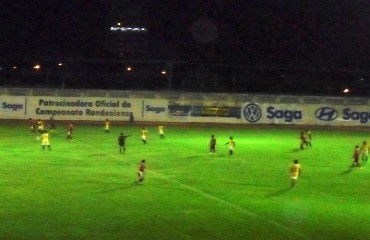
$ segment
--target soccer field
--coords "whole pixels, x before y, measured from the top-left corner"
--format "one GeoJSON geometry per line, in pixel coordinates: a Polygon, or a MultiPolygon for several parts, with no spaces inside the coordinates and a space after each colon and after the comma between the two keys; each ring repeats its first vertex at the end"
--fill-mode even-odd
{"type": "Polygon", "coordinates": [[[52,151],[41,151],[41,142],[29,130],[25,123],[0,124],[0,170],[0,214],[1,218],[0,239],[25,239],[29,240],[52,239],[136,239],[144,240],[223,239],[370,239],[370,195],[369,164],[359,168],[350,168],[354,146],[370,138],[367,131],[339,129],[333,128],[311,129],[313,148],[298,151],[300,129],[294,127],[216,126],[179,126],[165,125],[165,139],[159,139],[156,125],[145,126],[149,131],[148,144],[141,143],[141,125],[127,126],[112,123],[111,133],[105,133],[103,125],[76,125],[73,141],[67,142],[65,125],[57,124],[57,129],[50,133],[52,151]],[[302,174],[295,188],[290,187],[289,167],[294,159],[299,159],[302,169],[302,174]],[[146,178],[142,185],[134,184],[140,159],[146,159],[146,178]],[[119,154],[117,142],[118,135],[122,131],[126,134],[132,134],[127,140],[126,154],[119,154]],[[215,156],[209,155],[208,143],[212,134],[216,135],[217,147],[215,156]],[[236,148],[233,156],[229,157],[227,143],[229,136],[234,136],[236,148]]]}

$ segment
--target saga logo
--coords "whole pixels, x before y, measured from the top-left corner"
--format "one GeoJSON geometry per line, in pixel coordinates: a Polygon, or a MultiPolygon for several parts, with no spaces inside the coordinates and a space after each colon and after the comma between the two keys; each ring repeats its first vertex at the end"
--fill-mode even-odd
{"type": "Polygon", "coordinates": [[[276,109],[273,107],[268,107],[267,110],[268,115],[267,116],[268,119],[284,119],[285,122],[292,122],[293,120],[297,120],[302,119],[302,112],[300,111],[282,110],[276,109]]]}
{"type": "Polygon", "coordinates": [[[351,109],[350,108],[346,108],[344,109],[343,110],[343,119],[346,120],[354,120],[362,122],[360,123],[365,123],[369,122],[370,118],[370,112],[365,112],[351,111],[351,109]]]}
{"type": "Polygon", "coordinates": [[[14,111],[16,111],[22,109],[23,109],[23,105],[21,104],[12,104],[5,102],[2,103],[2,108],[5,109],[10,109],[14,111]]]}
{"type": "Polygon", "coordinates": [[[166,110],[166,108],[164,107],[155,107],[148,105],[146,105],[146,111],[151,112],[159,113],[167,111],[166,110]]]}

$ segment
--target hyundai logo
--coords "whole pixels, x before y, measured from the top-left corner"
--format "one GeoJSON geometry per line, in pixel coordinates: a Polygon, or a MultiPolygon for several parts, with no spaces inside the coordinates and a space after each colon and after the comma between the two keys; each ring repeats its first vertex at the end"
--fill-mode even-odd
{"type": "Polygon", "coordinates": [[[331,121],[337,118],[338,117],[338,113],[335,109],[328,107],[324,107],[320,108],[315,111],[315,115],[317,119],[324,121],[331,121]]]}
{"type": "Polygon", "coordinates": [[[246,120],[250,122],[257,122],[262,117],[262,113],[261,109],[258,105],[251,103],[253,104],[248,104],[243,110],[243,115],[246,120]]]}

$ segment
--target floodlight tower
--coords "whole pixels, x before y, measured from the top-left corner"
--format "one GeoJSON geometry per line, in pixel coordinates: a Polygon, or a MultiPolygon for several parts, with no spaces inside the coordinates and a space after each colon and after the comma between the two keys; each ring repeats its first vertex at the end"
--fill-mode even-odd
{"type": "Polygon", "coordinates": [[[149,23],[149,13],[147,1],[124,1],[112,0],[108,6],[109,11],[106,29],[106,50],[115,56],[125,60],[140,60],[146,57],[149,51],[149,31],[148,27],[149,23]]]}

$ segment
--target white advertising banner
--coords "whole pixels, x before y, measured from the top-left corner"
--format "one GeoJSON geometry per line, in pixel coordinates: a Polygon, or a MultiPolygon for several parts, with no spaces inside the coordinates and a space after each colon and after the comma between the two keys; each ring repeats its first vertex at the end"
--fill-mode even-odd
{"type": "Polygon", "coordinates": [[[133,113],[135,121],[168,121],[168,100],[162,99],[139,99],[117,98],[76,97],[58,97],[42,96],[38,97],[34,96],[29,97],[21,96],[3,96],[1,99],[1,113],[0,117],[4,119],[26,119],[30,118],[39,119],[49,119],[52,115],[55,120],[77,120],[100,121],[107,119],[111,121],[128,121],[130,113],[133,113]]]}
{"type": "Polygon", "coordinates": [[[1,105],[0,112],[0,117],[6,119],[22,119],[26,118],[27,112],[27,108],[26,110],[27,105],[26,101],[24,97],[3,96],[0,96],[0,101],[1,105]]]}
{"type": "Polygon", "coordinates": [[[135,107],[135,106],[141,102],[130,99],[111,98],[69,97],[26,97],[28,117],[39,119],[45,119],[52,116],[57,120],[102,120],[106,119],[113,120],[128,120],[129,115],[135,107]]]}
{"type": "Polygon", "coordinates": [[[111,121],[128,121],[130,112],[134,114],[135,121],[182,122],[204,122],[258,124],[278,124],[311,125],[350,126],[370,126],[370,106],[364,105],[357,105],[311,104],[291,103],[287,104],[277,103],[266,103],[246,102],[242,103],[238,106],[226,106],[221,102],[211,105],[199,101],[192,103],[191,98],[185,102],[174,101],[166,99],[117,98],[81,97],[28,96],[0,96],[0,118],[5,119],[26,119],[30,118],[46,120],[53,116],[55,120],[76,120],[101,121],[108,119],[111,121]]]}
{"type": "Polygon", "coordinates": [[[143,99],[142,102],[142,116],[141,116],[144,121],[168,121],[168,100],[166,99],[143,99]]]}
{"type": "Polygon", "coordinates": [[[346,126],[370,126],[370,107],[362,105],[351,106],[333,105],[311,104],[270,104],[266,103],[260,104],[247,102],[242,105],[241,111],[242,121],[246,123],[265,124],[291,124],[314,125],[346,126]]]}

